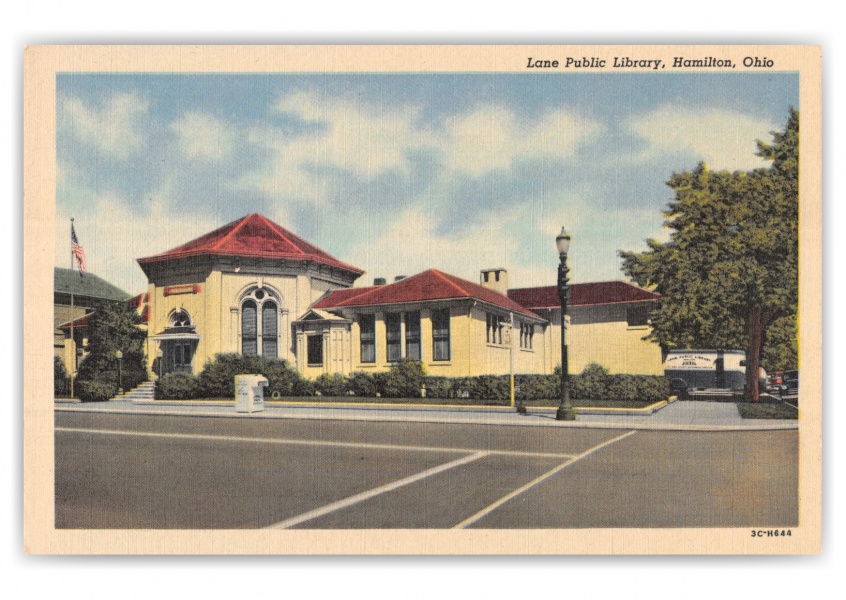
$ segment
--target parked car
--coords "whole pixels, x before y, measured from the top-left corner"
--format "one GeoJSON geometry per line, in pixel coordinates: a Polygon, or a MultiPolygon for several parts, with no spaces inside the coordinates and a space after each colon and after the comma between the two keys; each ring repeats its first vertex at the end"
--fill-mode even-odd
{"type": "Polygon", "coordinates": [[[793,396],[794,395],[798,396],[799,390],[799,371],[785,371],[783,377],[784,396],[785,395],[793,396]]]}
{"type": "Polygon", "coordinates": [[[774,371],[769,377],[767,382],[766,391],[772,394],[782,394],[784,391],[783,371],[774,371]]]}

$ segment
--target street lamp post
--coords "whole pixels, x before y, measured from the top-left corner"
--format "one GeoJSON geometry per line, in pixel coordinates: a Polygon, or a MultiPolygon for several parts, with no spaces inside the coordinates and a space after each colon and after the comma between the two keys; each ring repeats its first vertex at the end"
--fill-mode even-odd
{"type": "Polygon", "coordinates": [[[568,358],[568,350],[566,340],[566,315],[570,289],[568,282],[568,277],[569,270],[566,263],[571,239],[570,234],[562,226],[562,231],[556,238],[556,246],[559,253],[560,261],[558,272],[558,283],[557,288],[561,306],[561,369],[560,404],[556,413],[556,420],[565,420],[569,421],[576,420],[576,415],[570,401],[569,391],[568,358]]]}
{"type": "Polygon", "coordinates": [[[118,365],[119,385],[118,394],[121,395],[123,394],[122,381],[122,371],[121,366],[123,355],[120,350],[116,350],[115,355],[118,365]]]}

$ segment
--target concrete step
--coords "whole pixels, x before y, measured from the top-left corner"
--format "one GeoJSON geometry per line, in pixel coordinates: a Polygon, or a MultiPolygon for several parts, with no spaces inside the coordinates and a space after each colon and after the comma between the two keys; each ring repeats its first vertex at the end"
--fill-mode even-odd
{"type": "Polygon", "coordinates": [[[119,395],[112,399],[127,399],[131,400],[138,399],[155,399],[155,382],[148,382],[150,381],[142,383],[137,387],[124,393],[123,395],[119,395]]]}

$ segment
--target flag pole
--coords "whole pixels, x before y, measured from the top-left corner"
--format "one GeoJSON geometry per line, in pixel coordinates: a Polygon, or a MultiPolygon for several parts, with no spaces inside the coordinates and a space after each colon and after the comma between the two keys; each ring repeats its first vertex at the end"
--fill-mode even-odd
{"type": "MultiPolygon", "coordinates": [[[[76,362],[77,356],[76,343],[74,333],[74,323],[75,319],[74,312],[74,296],[73,289],[72,286],[70,290],[71,302],[71,333],[70,340],[72,348],[72,356],[70,362],[70,397],[74,399],[74,376],[76,368],[76,362]]],[[[70,265],[72,271],[73,270],[74,260],[73,242],[71,245],[70,265]]],[[[73,224],[74,218],[71,216],[71,240],[73,237],[73,224]]]]}

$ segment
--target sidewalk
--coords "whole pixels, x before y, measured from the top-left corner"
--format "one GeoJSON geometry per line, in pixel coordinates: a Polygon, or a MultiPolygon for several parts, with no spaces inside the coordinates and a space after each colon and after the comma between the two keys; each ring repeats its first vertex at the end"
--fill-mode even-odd
{"type": "Polygon", "coordinates": [[[237,413],[233,402],[193,401],[155,401],[135,402],[128,400],[114,400],[106,403],[57,403],[55,410],[67,412],[89,412],[207,417],[341,420],[446,423],[515,426],[534,426],[617,429],[716,431],[798,429],[798,420],[742,419],[734,403],[682,401],[673,402],[648,415],[577,414],[577,421],[555,421],[555,409],[529,408],[527,415],[518,415],[512,408],[496,407],[424,407],[389,405],[369,405],[289,404],[267,403],[265,411],[252,413],[237,413]]]}

